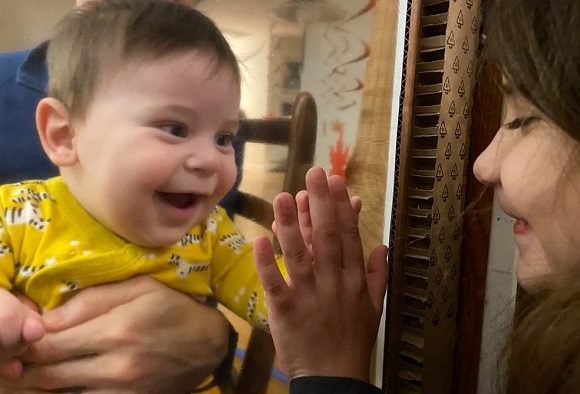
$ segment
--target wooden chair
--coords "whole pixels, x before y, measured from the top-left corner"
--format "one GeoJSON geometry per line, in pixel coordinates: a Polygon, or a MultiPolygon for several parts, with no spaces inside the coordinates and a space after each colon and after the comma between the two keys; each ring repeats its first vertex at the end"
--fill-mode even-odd
{"type": "MultiPolygon", "coordinates": [[[[317,119],[316,105],[313,98],[309,93],[301,92],[297,96],[294,102],[291,118],[261,119],[242,119],[242,126],[246,142],[288,146],[288,155],[282,190],[294,195],[299,191],[305,188],[305,174],[313,163],[316,139],[317,119]]],[[[265,394],[269,382],[275,355],[275,351],[271,336],[259,328],[253,327],[241,370],[231,390],[221,390],[239,394],[265,394]]],[[[241,191],[236,206],[236,213],[259,224],[267,229],[271,228],[273,217],[272,203],[260,197],[241,191]]]]}

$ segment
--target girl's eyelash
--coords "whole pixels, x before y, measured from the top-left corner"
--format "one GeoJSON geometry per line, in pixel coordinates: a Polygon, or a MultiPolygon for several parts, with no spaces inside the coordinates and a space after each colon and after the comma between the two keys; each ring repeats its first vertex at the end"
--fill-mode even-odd
{"type": "Polygon", "coordinates": [[[540,119],[536,117],[528,117],[526,118],[518,118],[508,123],[504,124],[504,127],[508,129],[513,130],[521,128],[527,126],[532,123],[540,119]]]}

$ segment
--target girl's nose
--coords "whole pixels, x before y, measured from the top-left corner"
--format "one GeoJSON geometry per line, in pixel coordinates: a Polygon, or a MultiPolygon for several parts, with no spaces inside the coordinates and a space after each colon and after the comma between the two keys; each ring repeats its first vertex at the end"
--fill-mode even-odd
{"type": "Polygon", "coordinates": [[[498,138],[500,138],[499,133],[498,133],[490,144],[479,156],[475,161],[473,170],[476,177],[481,183],[492,185],[500,183],[501,161],[500,153],[498,148],[499,144],[498,138]]]}

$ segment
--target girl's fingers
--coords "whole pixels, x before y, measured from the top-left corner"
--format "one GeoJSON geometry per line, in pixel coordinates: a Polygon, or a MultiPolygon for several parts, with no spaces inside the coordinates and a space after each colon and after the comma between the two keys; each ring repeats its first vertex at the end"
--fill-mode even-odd
{"type": "Polygon", "coordinates": [[[300,229],[304,242],[312,256],[312,223],[311,219],[309,206],[308,193],[305,189],[301,191],[296,194],[296,203],[298,214],[298,221],[300,229]]]}
{"type": "Polygon", "coordinates": [[[254,242],[254,258],[257,269],[257,272],[266,294],[266,298],[269,303],[277,303],[277,300],[284,298],[288,289],[287,284],[282,275],[276,263],[274,256],[274,252],[270,240],[265,236],[258,236],[254,242]]]}
{"type": "Polygon", "coordinates": [[[276,221],[273,221],[271,225],[271,229],[275,237],[276,236],[277,238],[277,228],[276,221]]]}
{"type": "Polygon", "coordinates": [[[382,311],[384,298],[389,277],[388,262],[387,264],[388,247],[381,245],[374,248],[370,255],[367,266],[367,284],[370,297],[374,307],[379,316],[382,311]]]}
{"type": "Polygon", "coordinates": [[[351,206],[355,213],[358,221],[358,216],[359,216],[362,209],[362,199],[358,196],[354,196],[350,197],[351,206]]]}
{"type": "Polygon", "coordinates": [[[294,200],[290,194],[286,193],[280,193],[274,200],[274,214],[276,225],[277,238],[281,248],[291,283],[303,283],[304,279],[308,277],[312,274],[312,258],[305,244],[299,227],[294,200]]]}
{"type": "Polygon", "coordinates": [[[339,229],[336,222],[334,204],[332,197],[329,190],[327,178],[323,169],[319,167],[313,167],[306,173],[306,184],[308,195],[309,209],[312,225],[312,240],[313,244],[314,268],[317,273],[317,277],[322,281],[329,281],[335,284],[339,279],[342,268],[342,259],[340,241],[339,229]]]}
{"type": "Polygon", "coordinates": [[[364,275],[364,266],[362,246],[359,233],[357,215],[353,209],[344,181],[338,176],[332,176],[328,179],[329,189],[334,202],[337,225],[340,241],[342,255],[343,265],[345,269],[360,273],[362,279],[364,275]]]}

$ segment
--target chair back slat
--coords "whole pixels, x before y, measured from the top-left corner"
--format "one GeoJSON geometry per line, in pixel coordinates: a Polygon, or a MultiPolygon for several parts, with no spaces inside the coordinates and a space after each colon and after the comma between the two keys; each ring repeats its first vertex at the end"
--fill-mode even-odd
{"type": "Polygon", "coordinates": [[[281,145],[288,145],[291,126],[291,122],[290,118],[276,118],[274,119],[242,119],[241,124],[244,131],[244,138],[246,142],[281,145]]]}
{"type": "Polygon", "coordinates": [[[269,229],[274,219],[272,203],[260,197],[245,192],[239,191],[236,200],[236,214],[246,218],[251,218],[251,220],[268,229],[269,229]]]}

